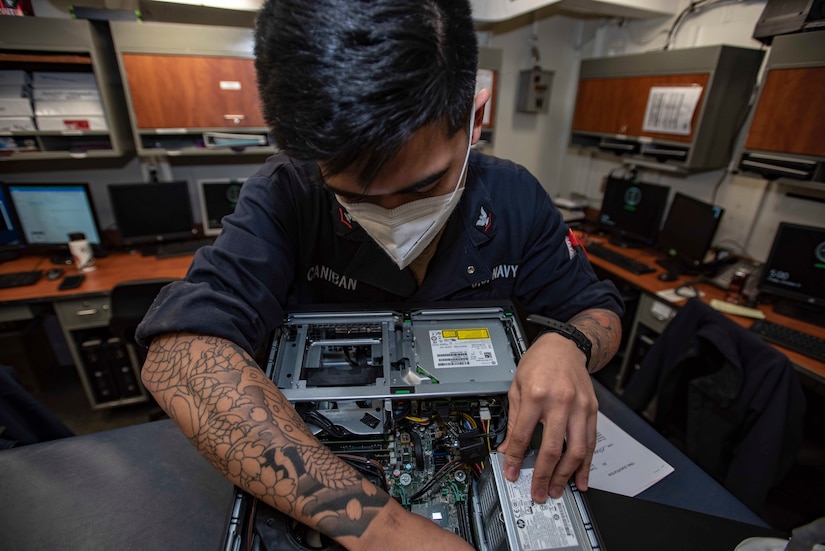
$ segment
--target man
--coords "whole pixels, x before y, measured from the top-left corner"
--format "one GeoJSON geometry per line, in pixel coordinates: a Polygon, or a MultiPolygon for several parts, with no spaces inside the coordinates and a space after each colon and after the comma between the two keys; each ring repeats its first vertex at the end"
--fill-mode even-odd
{"type": "Polygon", "coordinates": [[[524,167],[469,151],[480,136],[481,119],[490,91],[475,92],[477,44],[467,0],[321,0],[271,0],[261,9],[256,26],[256,69],[265,117],[281,150],[245,183],[234,214],[226,218],[219,239],[196,255],[186,279],[164,288],[139,329],[139,339],[152,345],[141,375],[147,388],[203,454],[229,480],[269,504],[354,549],[468,549],[460,538],[413,514],[338,459],[311,434],[289,403],[256,365],[252,355],[293,305],[311,303],[389,303],[449,300],[509,299],[525,310],[574,325],[592,344],[589,362],[585,343],[572,339],[572,329],[540,335],[521,360],[511,386],[508,437],[499,449],[506,452],[506,474],[514,481],[534,428],[543,423],[542,442],[531,491],[537,503],[559,495],[570,476],[585,490],[594,446],[597,404],[588,373],[604,366],[619,346],[621,300],[614,286],[597,278],[545,192],[524,167]]]}

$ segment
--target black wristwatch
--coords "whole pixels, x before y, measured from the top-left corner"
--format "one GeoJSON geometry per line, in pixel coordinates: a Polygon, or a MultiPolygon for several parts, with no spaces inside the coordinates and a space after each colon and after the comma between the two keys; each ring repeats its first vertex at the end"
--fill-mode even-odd
{"type": "Polygon", "coordinates": [[[532,314],[527,317],[527,321],[542,326],[542,328],[536,338],[548,332],[557,333],[573,341],[576,345],[586,356],[586,367],[589,367],[591,358],[592,344],[588,337],[571,324],[565,323],[536,314],[532,314]]]}

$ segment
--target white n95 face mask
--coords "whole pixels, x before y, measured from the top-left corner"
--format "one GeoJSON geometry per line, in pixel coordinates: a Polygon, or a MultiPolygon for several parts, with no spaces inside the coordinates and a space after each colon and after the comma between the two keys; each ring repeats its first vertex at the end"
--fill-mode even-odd
{"type": "Polygon", "coordinates": [[[393,209],[387,209],[369,202],[348,203],[336,195],[339,202],[344,206],[351,216],[390,257],[402,269],[406,268],[432,241],[444,225],[460,200],[464,188],[461,184],[467,167],[474,126],[474,112],[471,112],[469,139],[467,151],[456,187],[451,194],[425,198],[411,201],[393,209]]]}

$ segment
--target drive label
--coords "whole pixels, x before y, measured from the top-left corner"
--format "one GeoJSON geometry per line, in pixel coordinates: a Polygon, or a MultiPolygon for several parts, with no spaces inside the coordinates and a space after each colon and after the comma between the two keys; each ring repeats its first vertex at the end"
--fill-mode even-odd
{"type": "Polygon", "coordinates": [[[429,335],[433,358],[434,368],[479,367],[497,366],[498,364],[488,328],[468,328],[465,329],[430,330],[429,335]]]}

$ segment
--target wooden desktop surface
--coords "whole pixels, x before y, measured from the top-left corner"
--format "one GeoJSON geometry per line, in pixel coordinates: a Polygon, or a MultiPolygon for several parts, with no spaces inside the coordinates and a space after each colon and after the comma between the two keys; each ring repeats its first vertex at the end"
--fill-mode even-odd
{"type": "MultiPolygon", "coordinates": [[[[607,237],[578,232],[576,233],[586,249],[588,243],[596,242],[655,268],[656,272],[640,275],[636,275],[594,255],[588,257],[591,263],[616,276],[647,293],[654,295],[658,292],[672,289],[687,283],[696,281],[697,276],[681,276],[675,281],[662,281],[657,278],[665,269],[655,263],[661,255],[647,249],[627,249],[615,246],[608,242],[607,237]]],[[[764,312],[769,321],[825,339],[825,328],[803,322],[774,312],[772,305],[760,304],[755,307],[764,312]]],[[[825,363],[780,346],[773,346],[783,352],[799,368],[810,373],[819,384],[825,382],[825,363]]],[[[703,293],[702,300],[708,304],[713,299],[725,300],[726,291],[707,283],[694,283],[694,287],[703,293]]],[[[725,314],[731,319],[746,328],[750,327],[755,320],[747,317],[725,314]]],[[[684,302],[672,304],[677,308],[684,302]]]]}
{"type": "MultiPolygon", "coordinates": [[[[65,291],[57,290],[62,278],[51,281],[43,277],[34,285],[4,289],[0,289],[0,304],[19,302],[48,302],[77,297],[87,294],[108,294],[117,283],[126,281],[159,278],[183,278],[192,260],[192,255],[162,259],[137,253],[113,253],[104,258],[96,259],[97,270],[85,273],[86,278],[79,288],[65,291]]],[[[663,282],[656,277],[665,270],[655,263],[657,255],[647,249],[622,249],[609,244],[606,238],[579,232],[579,237],[585,246],[591,242],[597,242],[654,267],[657,272],[643,275],[636,275],[593,255],[588,256],[592,264],[644,291],[653,295],[659,291],[672,289],[695,278],[682,276],[676,281],[663,282]]],[[[57,266],[51,263],[48,257],[34,256],[25,256],[18,259],[0,264],[0,273],[35,270],[46,271],[57,266]]],[[[809,324],[775,313],[771,305],[758,305],[765,314],[769,320],[825,339],[825,328],[809,324]]],[[[818,383],[825,383],[825,363],[782,347],[775,346],[788,356],[793,363],[804,371],[810,372],[818,383]]],[[[704,293],[703,299],[706,303],[715,298],[723,300],[726,292],[709,284],[700,283],[695,286],[704,293]]],[[[728,316],[747,329],[753,323],[752,319],[739,316],[728,316]]],[[[80,273],[74,266],[61,265],[66,275],[80,273]]]]}
{"type": "Polygon", "coordinates": [[[0,304],[18,301],[52,301],[77,297],[86,294],[108,294],[116,284],[127,281],[161,278],[183,278],[193,258],[192,255],[162,259],[152,256],[143,256],[139,253],[112,253],[106,257],[95,260],[96,270],[85,273],[85,279],[79,288],[62,291],[57,289],[64,276],[81,273],[72,265],[55,265],[47,257],[35,256],[26,256],[0,264],[0,273],[6,273],[36,270],[43,270],[44,276],[35,285],[0,289],[0,304]],[[62,268],[65,274],[56,280],[46,280],[45,272],[53,268],[62,268]]]}

